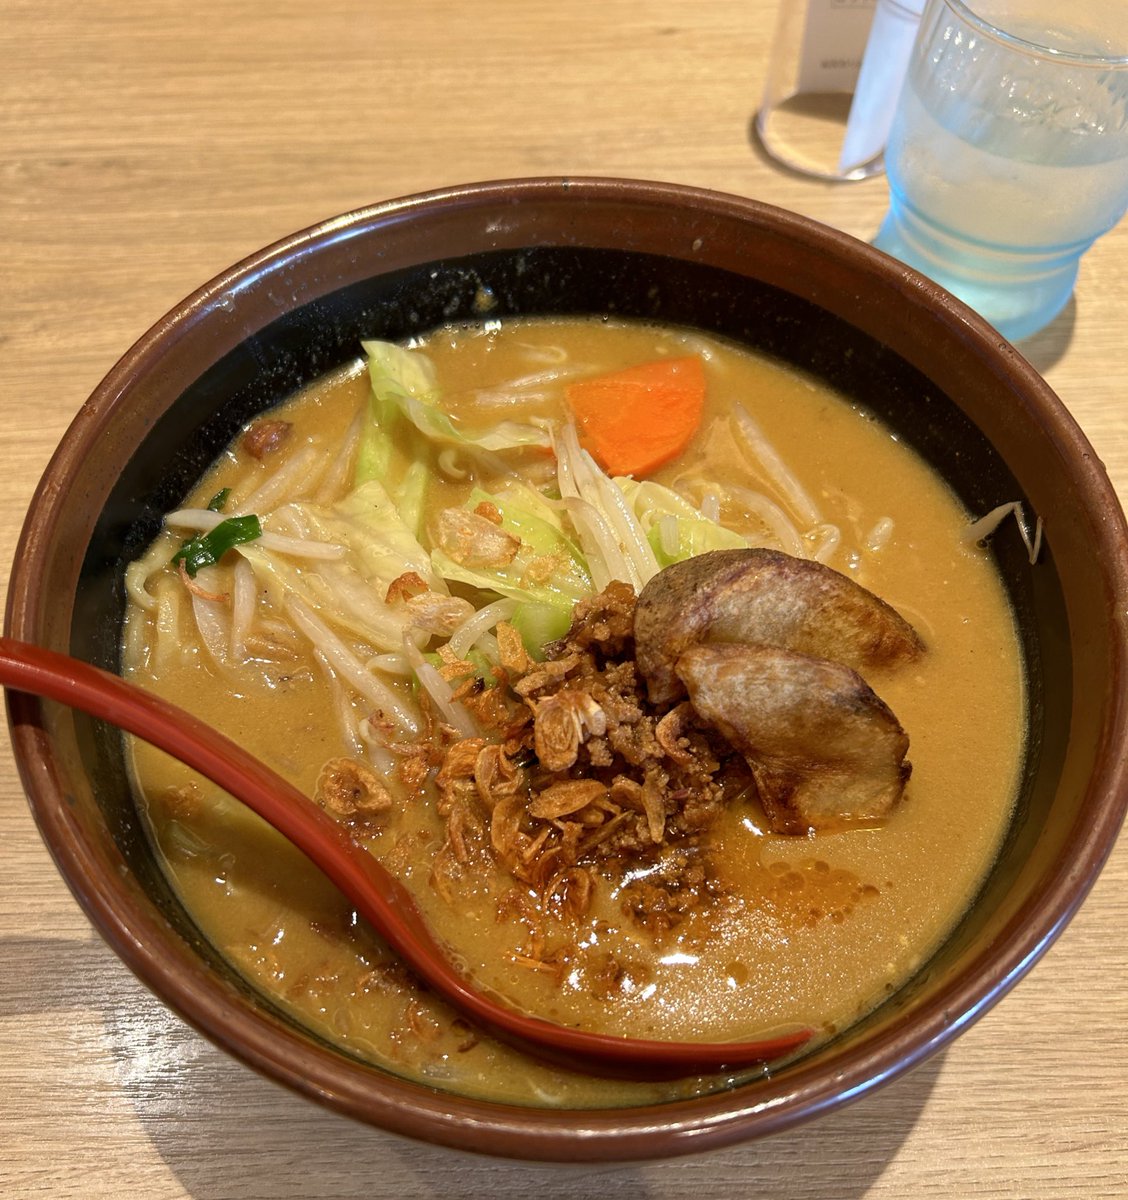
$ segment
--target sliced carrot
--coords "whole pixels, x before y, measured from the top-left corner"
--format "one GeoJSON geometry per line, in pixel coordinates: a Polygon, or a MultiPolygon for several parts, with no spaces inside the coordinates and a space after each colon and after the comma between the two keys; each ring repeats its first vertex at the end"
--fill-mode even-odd
{"type": "Polygon", "coordinates": [[[696,355],[673,359],[661,359],[569,385],[565,396],[575,418],[581,445],[612,475],[645,475],[680,454],[699,426],[705,391],[705,379],[702,361],[696,355]]]}

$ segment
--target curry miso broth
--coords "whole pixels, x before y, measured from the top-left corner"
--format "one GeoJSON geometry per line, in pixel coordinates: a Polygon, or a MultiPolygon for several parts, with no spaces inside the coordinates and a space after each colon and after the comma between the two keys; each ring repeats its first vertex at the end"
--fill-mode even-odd
{"type": "MultiPolygon", "coordinates": [[[[614,1034],[694,1040],[749,1040],[808,1026],[819,1040],[850,1025],[902,986],[965,912],[997,854],[1013,805],[1024,747],[1025,695],[1016,628],[990,553],[965,535],[971,519],[941,480],[877,421],[798,371],[698,333],[609,320],[525,321],[439,330],[409,350],[377,350],[258,420],[211,469],[128,578],[126,672],[213,722],[323,804],[407,883],[432,922],[479,981],[541,1016],[614,1034]],[[623,634],[594,648],[568,640],[571,607],[646,577],[691,552],[761,546],[824,563],[890,605],[914,627],[925,649],[910,662],[863,672],[908,737],[911,774],[890,815],[800,833],[776,833],[754,776],[723,735],[679,724],[677,747],[652,735],[671,705],[651,713],[623,634]],[[568,389],[639,365],[691,361],[705,388],[686,446],[639,481],[602,473],[578,444],[568,389]],[[169,562],[185,541],[228,519],[255,513],[262,535],[197,561],[169,562]],[[563,758],[541,715],[562,708],[563,758]],[[606,693],[581,682],[593,653],[606,693]]],[[[420,1082],[513,1103],[603,1106],[654,1100],[725,1086],[724,1078],[644,1085],[593,1079],[542,1066],[484,1037],[419,988],[335,890],[286,842],[225,794],[156,750],[131,744],[139,802],[171,882],[203,932],[237,970],[311,1031],[359,1057],[420,1082]]],[[[658,436],[678,387],[652,409],[658,436]]],[[[600,628],[629,620],[631,592],[600,628]]]]}

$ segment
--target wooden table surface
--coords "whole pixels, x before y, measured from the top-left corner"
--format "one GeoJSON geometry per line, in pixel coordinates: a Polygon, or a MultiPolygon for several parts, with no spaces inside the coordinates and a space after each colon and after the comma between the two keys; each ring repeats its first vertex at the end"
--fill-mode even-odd
{"type": "MultiPolygon", "coordinates": [[[[246,253],[319,219],[385,198],[464,181],[537,174],[633,176],[699,185],[776,202],[864,238],[873,234],[885,206],[885,180],[833,186],[791,176],[757,156],[746,134],[764,79],[774,20],[773,1],[497,0],[493,3],[257,0],[94,0],[68,5],[0,0],[0,557],[5,583],[19,527],[39,473],[85,397],[130,343],[185,294],[246,253]]],[[[969,1033],[910,1075],[804,1129],[703,1157],[604,1170],[529,1166],[456,1155],[363,1128],[300,1100],[230,1060],[162,1008],[94,935],[40,844],[5,742],[0,775],[0,1195],[11,1197],[527,1197],[670,1198],[691,1190],[728,1199],[1128,1196],[1128,843],[1123,838],[1083,910],[1034,973],[969,1033]]],[[[1128,224],[1085,256],[1074,307],[1024,349],[1082,424],[1124,498],[1128,485],[1128,224]]]]}

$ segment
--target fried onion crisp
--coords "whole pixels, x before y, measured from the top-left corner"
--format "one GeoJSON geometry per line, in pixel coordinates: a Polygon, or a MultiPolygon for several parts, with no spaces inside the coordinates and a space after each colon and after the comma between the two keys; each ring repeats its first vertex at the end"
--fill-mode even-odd
{"type": "Polygon", "coordinates": [[[244,433],[241,440],[241,446],[250,456],[260,461],[281,448],[291,436],[293,427],[291,422],[275,419],[260,419],[252,424],[244,433]]]}
{"type": "Polygon", "coordinates": [[[590,735],[601,735],[606,732],[607,724],[606,716],[600,706],[588,692],[565,687],[559,692],[530,703],[535,714],[534,747],[538,760],[548,771],[563,771],[573,766],[578,756],[580,745],[590,735]]]}
{"type": "Polygon", "coordinates": [[[608,786],[596,779],[577,779],[554,783],[542,791],[527,804],[526,810],[531,816],[550,820],[575,814],[608,794],[608,786]]]}
{"type": "Polygon", "coordinates": [[[468,567],[498,567],[508,565],[516,557],[521,545],[521,540],[479,513],[457,508],[447,508],[440,512],[438,518],[438,544],[455,562],[468,567]]]}
{"type": "Polygon", "coordinates": [[[527,673],[532,665],[532,660],[528,654],[520,634],[510,623],[502,621],[497,625],[495,631],[498,643],[500,667],[510,676],[519,677],[527,673]]]}
{"type": "Polygon", "coordinates": [[[430,589],[426,581],[415,571],[407,571],[396,577],[388,586],[385,596],[385,604],[394,605],[405,602],[412,597],[426,592],[430,589]]]}
{"type": "Polygon", "coordinates": [[[391,808],[393,802],[389,790],[376,773],[364,763],[353,758],[341,757],[328,760],[323,766],[317,782],[315,800],[328,814],[341,821],[367,820],[391,808]]]}

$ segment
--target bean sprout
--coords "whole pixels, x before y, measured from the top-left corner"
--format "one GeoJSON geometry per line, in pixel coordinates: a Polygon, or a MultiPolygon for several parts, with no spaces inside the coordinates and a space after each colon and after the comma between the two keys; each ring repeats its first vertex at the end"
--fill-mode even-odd
{"type": "MultiPolygon", "coordinates": [[[[327,561],[341,559],[348,553],[344,546],[307,537],[293,537],[265,531],[252,543],[262,549],[297,557],[327,561]]],[[[165,518],[166,524],[175,528],[205,532],[212,530],[227,519],[223,514],[207,509],[181,509],[168,514],[165,518]]],[[[282,509],[275,516],[280,523],[286,522],[282,509]]]]}
{"type": "Polygon", "coordinates": [[[991,536],[1008,516],[1013,514],[1031,566],[1037,561],[1040,553],[1043,531],[1043,522],[1040,516],[1036,517],[1033,534],[1030,532],[1022,504],[1018,502],[1008,502],[998,506],[971,524],[963,533],[964,540],[970,543],[981,543],[991,536]]]}
{"type": "Polygon", "coordinates": [[[761,493],[736,485],[730,485],[727,490],[728,497],[743,508],[762,523],[783,551],[797,557],[807,557],[802,538],[791,521],[780,507],[761,493]]]}
{"type": "Polygon", "coordinates": [[[822,523],[809,532],[808,537],[815,542],[815,548],[810,557],[822,564],[827,564],[837,551],[841,542],[841,531],[838,526],[831,523],[822,523]]]}
{"type": "Polygon", "coordinates": [[[238,557],[232,572],[232,612],[230,638],[230,655],[233,662],[240,663],[247,659],[246,639],[254,617],[256,598],[256,585],[252,568],[244,558],[238,557]]]}
{"type": "Polygon", "coordinates": [[[363,406],[348,427],[339,452],[327,469],[314,496],[314,502],[320,505],[329,504],[338,499],[347,491],[365,420],[365,410],[363,406]]]}
{"type": "Polygon", "coordinates": [[[337,674],[320,650],[315,649],[313,653],[316,661],[326,677],[330,687],[337,718],[337,722],[350,753],[354,756],[364,755],[365,745],[358,731],[358,726],[352,704],[337,674]]]}
{"type": "Polygon", "coordinates": [[[464,737],[478,737],[480,732],[475,722],[466,709],[453,699],[453,689],[433,665],[426,661],[418,648],[405,638],[404,645],[404,655],[414,671],[420,685],[430,698],[443,718],[464,737]]]}
{"type": "Polygon", "coordinates": [[[267,478],[248,496],[236,504],[233,510],[236,515],[269,512],[284,500],[296,499],[305,494],[320,478],[325,466],[324,457],[314,445],[305,445],[298,449],[271,475],[267,478]]]}
{"type": "Polygon", "coordinates": [[[370,701],[402,730],[414,736],[420,732],[420,723],[393,690],[371,673],[324,623],[298,597],[288,596],[286,604],[291,617],[298,628],[324,656],[329,664],[362,695],[370,701]]]}
{"type": "Polygon", "coordinates": [[[778,489],[804,528],[810,528],[822,522],[819,511],[799,481],[787,467],[752,417],[741,404],[735,403],[732,409],[732,423],[738,441],[748,452],[758,467],[767,475],[768,481],[778,489]]]}
{"type": "Polygon", "coordinates": [[[483,634],[494,628],[501,621],[508,620],[517,609],[517,601],[510,599],[502,599],[487,605],[473,614],[454,630],[447,643],[452,653],[460,659],[464,659],[466,655],[483,634]]]}
{"type": "Polygon", "coordinates": [[[887,545],[894,531],[894,521],[888,517],[882,517],[862,539],[862,544],[865,549],[873,553],[878,553],[887,545]]]}

